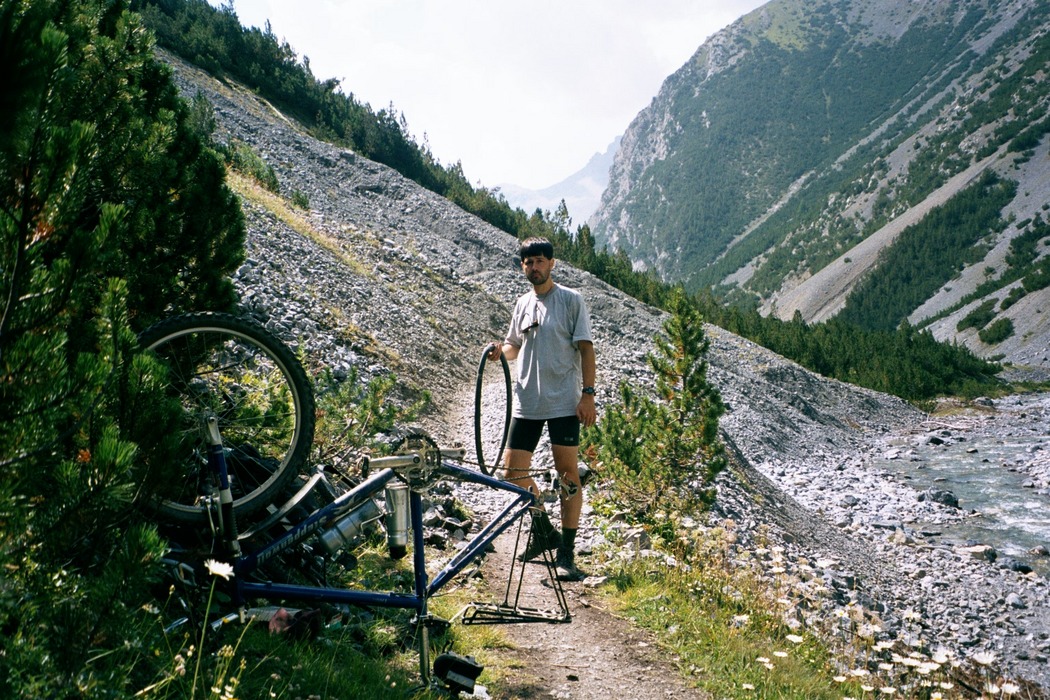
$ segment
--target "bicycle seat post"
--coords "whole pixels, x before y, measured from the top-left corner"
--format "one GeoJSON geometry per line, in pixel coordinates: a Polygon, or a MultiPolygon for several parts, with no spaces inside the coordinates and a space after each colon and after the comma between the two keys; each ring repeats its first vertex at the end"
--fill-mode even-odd
{"type": "Polygon", "coordinates": [[[240,556],[241,552],[238,536],[237,527],[233,506],[233,500],[229,476],[222,439],[218,427],[218,418],[214,415],[208,415],[205,419],[205,433],[208,446],[208,463],[219,481],[220,518],[224,543],[228,555],[235,557],[240,556]]]}

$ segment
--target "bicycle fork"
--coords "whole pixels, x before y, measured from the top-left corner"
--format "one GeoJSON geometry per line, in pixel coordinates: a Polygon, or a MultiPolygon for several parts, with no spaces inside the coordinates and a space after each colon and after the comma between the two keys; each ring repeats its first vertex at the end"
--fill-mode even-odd
{"type": "Polygon", "coordinates": [[[218,480],[219,492],[219,508],[218,512],[219,524],[226,553],[231,558],[240,556],[241,550],[238,538],[237,524],[233,508],[233,500],[228,469],[217,417],[209,414],[204,420],[204,429],[207,445],[207,456],[209,468],[218,480]]]}

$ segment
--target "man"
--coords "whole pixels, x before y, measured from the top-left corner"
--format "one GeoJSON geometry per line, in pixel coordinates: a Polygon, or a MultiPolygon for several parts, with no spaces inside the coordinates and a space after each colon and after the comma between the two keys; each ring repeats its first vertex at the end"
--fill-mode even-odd
{"type": "Polygon", "coordinates": [[[550,438],[555,467],[562,485],[560,505],[562,530],[559,534],[542,508],[537,509],[532,540],[523,558],[530,559],[549,549],[557,549],[555,561],[558,578],[562,580],[579,580],[584,577],[574,564],[575,541],[583,500],[578,465],[579,428],[594,425],[596,418],[594,391],[596,364],[587,306],[577,291],[555,284],[550,275],[555,265],[553,245],[544,238],[529,238],[522,243],[519,250],[522,269],[533,289],[518,299],[504,341],[491,344],[488,358],[496,361],[502,353],[508,360],[517,360],[517,379],[514,386],[514,408],[508,434],[508,448],[505,459],[506,479],[539,494],[538,488],[530,473],[531,461],[545,424],[550,438]]]}

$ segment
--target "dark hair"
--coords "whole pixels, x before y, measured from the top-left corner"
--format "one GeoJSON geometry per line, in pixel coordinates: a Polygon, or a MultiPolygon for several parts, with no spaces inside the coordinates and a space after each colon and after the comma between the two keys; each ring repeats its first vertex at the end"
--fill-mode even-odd
{"type": "Polygon", "coordinates": [[[548,239],[540,237],[530,237],[521,243],[519,251],[520,258],[523,262],[527,257],[540,256],[550,259],[554,259],[554,249],[553,245],[548,239]]]}

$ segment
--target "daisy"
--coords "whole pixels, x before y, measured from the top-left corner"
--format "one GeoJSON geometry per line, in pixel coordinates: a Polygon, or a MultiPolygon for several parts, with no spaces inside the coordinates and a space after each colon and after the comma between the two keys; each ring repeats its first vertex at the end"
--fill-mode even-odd
{"type": "Polygon", "coordinates": [[[205,566],[209,573],[212,575],[224,578],[225,580],[229,580],[234,572],[231,564],[210,559],[205,562],[205,566]]]}

